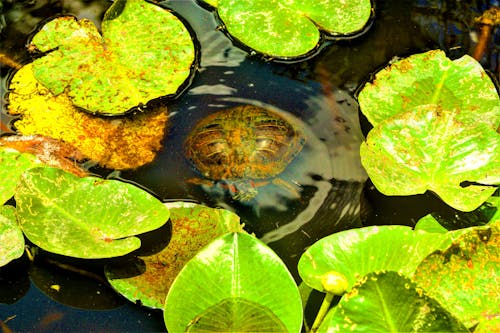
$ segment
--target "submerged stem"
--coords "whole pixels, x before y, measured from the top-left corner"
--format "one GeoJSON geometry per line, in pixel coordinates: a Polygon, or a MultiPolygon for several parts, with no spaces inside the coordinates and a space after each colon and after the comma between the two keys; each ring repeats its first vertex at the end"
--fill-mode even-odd
{"type": "Polygon", "coordinates": [[[329,309],[334,296],[335,296],[333,293],[327,292],[324,298],[320,308],[317,315],[311,328],[310,333],[316,333],[319,328],[319,327],[327,313],[329,309]]]}

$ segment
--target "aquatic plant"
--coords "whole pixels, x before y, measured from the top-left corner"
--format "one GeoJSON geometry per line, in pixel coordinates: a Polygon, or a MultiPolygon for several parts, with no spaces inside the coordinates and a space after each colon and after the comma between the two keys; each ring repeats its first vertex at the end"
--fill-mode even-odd
{"type": "Polygon", "coordinates": [[[215,8],[224,28],[232,38],[249,48],[272,58],[294,58],[304,56],[317,48],[322,41],[322,32],[329,38],[338,38],[344,36],[354,35],[362,31],[368,23],[372,15],[372,5],[370,0],[343,1],[335,0],[320,1],[316,0],[295,1],[270,0],[264,1],[204,0],[204,2],[215,8]]]}
{"type": "Polygon", "coordinates": [[[387,195],[412,195],[431,190],[452,207],[465,211],[474,210],[493,194],[500,183],[500,135],[496,132],[500,122],[500,100],[494,85],[482,68],[475,60],[468,56],[452,61],[441,51],[429,51],[393,63],[378,73],[372,82],[368,82],[360,92],[358,98],[361,110],[375,127],[360,148],[361,160],[370,178],[380,192],[387,195]]]}
{"type": "Polygon", "coordinates": [[[28,49],[43,52],[44,56],[33,61],[32,68],[35,78],[51,91],[52,95],[66,94],[74,105],[95,114],[114,115],[124,114],[133,108],[147,104],[151,100],[167,95],[176,94],[190,76],[195,59],[195,51],[192,39],[188,30],[180,19],[171,12],[142,0],[120,0],[114,2],[106,12],[102,22],[102,36],[91,21],[84,19],[78,20],[71,16],[59,17],[48,22],[33,36],[28,49]]]}

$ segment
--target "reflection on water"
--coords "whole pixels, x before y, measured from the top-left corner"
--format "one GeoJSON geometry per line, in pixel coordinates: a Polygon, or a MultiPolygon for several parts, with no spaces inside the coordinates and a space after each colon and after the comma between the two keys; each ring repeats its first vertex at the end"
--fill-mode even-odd
{"type": "MultiPolygon", "coordinates": [[[[442,48],[459,56],[469,52],[474,42],[470,35],[475,31],[469,19],[495,1],[473,1],[477,7],[458,1],[422,1],[398,0],[376,1],[376,18],[371,30],[360,38],[329,44],[314,58],[302,63],[284,64],[268,62],[234,47],[217,25],[213,15],[194,1],[172,0],[159,3],[178,12],[192,26],[201,47],[200,67],[189,90],[169,104],[170,124],[162,150],[154,162],[136,170],[123,171],[118,176],[110,170],[94,168],[95,172],[137,183],[164,200],[186,199],[229,209],[240,215],[247,228],[267,243],[282,257],[296,278],[296,264],[304,249],[322,237],[341,230],[361,226],[360,205],[366,175],[360,163],[358,148],[363,139],[355,96],[356,87],[395,56],[403,56],[436,48],[442,48]],[[208,114],[242,104],[250,104],[266,107],[286,115],[299,124],[306,134],[306,144],[303,150],[279,176],[298,190],[293,192],[273,183],[260,187],[257,196],[250,203],[233,200],[223,187],[190,184],[186,180],[199,176],[184,155],[182,146],[192,127],[208,114]]],[[[53,309],[54,313],[64,313],[63,319],[54,323],[62,330],[73,324],[94,322],[94,326],[80,326],[97,332],[103,327],[114,330],[150,327],[137,322],[155,319],[154,330],[163,325],[161,317],[149,313],[131,305],[107,314],[70,310],[45,298],[32,286],[27,295],[13,305],[0,305],[0,320],[16,312],[20,319],[9,322],[9,327],[19,330],[29,330],[34,321],[47,315],[45,307],[53,309]],[[124,328],[132,320],[135,325],[124,328]]],[[[98,23],[109,1],[41,1],[5,1],[0,26],[2,35],[0,50],[21,63],[29,60],[24,46],[29,34],[41,20],[54,14],[69,13],[88,18],[98,23]]],[[[377,223],[411,224],[413,219],[427,212],[416,211],[411,217],[401,214],[396,198],[389,213],[383,211],[385,199],[370,189],[367,195],[374,208],[377,223]]],[[[483,65],[493,71],[498,67],[498,42],[483,61],[483,65]]],[[[2,96],[5,91],[8,68],[2,66],[2,96]]],[[[0,120],[5,123],[10,119],[2,112],[0,120]]],[[[369,127],[362,117],[363,131],[369,127]]],[[[419,207],[418,201],[409,203],[411,207],[419,207]]],[[[5,281],[0,268],[0,282],[5,281]]],[[[2,111],[6,103],[5,97],[2,101],[2,111]]]]}

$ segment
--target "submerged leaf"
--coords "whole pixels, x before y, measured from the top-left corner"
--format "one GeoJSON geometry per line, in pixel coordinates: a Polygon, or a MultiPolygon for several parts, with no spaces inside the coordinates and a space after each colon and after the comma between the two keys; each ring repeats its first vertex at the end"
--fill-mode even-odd
{"type": "Polygon", "coordinates": [[[460,322],[449,313],[435,300],[429,297],[410,279],[395,272],[384,272],[370,274],[348,294],[344,296],[336,307],[332,309],[321,325],[319,332],[363,332],[378,333],[423,332],[470,332],[460,322]]]}
{"type": "Polygon", "coordinates": [[[290,1],[274,0],[257,1],[241,0],[224,0],[212,1],[203,0],[217,9],[218,14],[229,34],[240,42],[257,51],[273,57],[291,58],[305,55],[314,49],[320,41],[320,29],[330,36],[343,35],[350,35],[361,31],[366,25],[371,17],[372,11],[370,0],[343,1],[339,0],[294,0],[290,1]]]}
{"type": "Polygon", "coordinates": [[[59,169],[45,167],[30,169],[23,174],[15,195],[18,213],[18,221],[23,231],[30,241],[47,251],[68,256],[83,258],[104,258],[124,255],[140,247],[140,240],[132,236],[159,228],[168,221],[169,210],[158,200],[146,192],[133,185],[113,180],[105,180],[94,177],[80,178],[59,169]]]}
{"type": "Polygon", "coordinates": [[[164,318],[168,330],[173,332],[192,331],[203,331],[203,327],[210,327],[210,331],[259,332],[284,326],[287,332],[300,332],[302,320],[302,307],[298,289],[291,275],[279,257],[263,243],[254,237],[243,233],[230,233],[216,239],[201,251],[184,267],[175,280],[167,297],[164,312],[164,318]],[[249,312],[253,315],[248,317],[249,312]]]}
{"type": "Polygon", "coordinates": [[[465,124],[472,125],[480,123],[485,124],[496,130],[500,122],[500,100],[494,84],[479,63],[471,57],[466,55],[456,60],[448,59],[442,50],[435,50],[415,55],[394,62],[376,74],[375,78],[372,82],[365,85],[359,94],[358,99],[361,110],[373,126],[377,126],[383,121],[421,105],[434,104],[445,110],[459,109],[460,113],[456,115],[456,120],[465,124]]]}
{"type": "Polygon", "coordinates": [[[0,206],[0,268],[15,259],[21,257],[24,251],[24,237],[17,223],[16,218],[15,208],[11,206],[0,206]]]}
{"type": "Polygon", "coordinates": [[[397,271],[410,277],[418,265],[427,255],[442,247],[447,240],[447,236],[440,234],[429,233],[421,231],[413,231],[410,227],[402,226],[381,226],[379,227],[367,227],[339,232],[319,240],[307,249],[300,259],[298,266],[299,273],[304,282],[316,290],[324,291],[323,280],[326,275],[335,272],[342,274],[347,280],[349,290],[362,278],[369,273],[386,270],[397,271]]]}
{"type": "Polygon", "coordinates": [[[170,218],[172,225],[172,235],[168,246],[160,252],[150,256],[140,256],[142,267],[124,267],[120,265],[106,267],[106,275],[111,285],[120,293],[133,302],[140,301],[142,305],[154,308],[162,309],[169,289],[175,278],[185,264],[203,247],[219,236],[227,232],[242,231],[239,221],[239,217],[229,211],[221,209],[215,209],[199,205],[184,203],[176,203],[175,205],[169,204],[170,218]],[[126,277],[120,277],[141,268],[145,271],[141,275],[126,277]]]}
{"type": "Polygon", "coordinates": [[[487,321],[499,317],[500,301],[500,223],[496,222],[487,226],[472,228],[458,238],[445,250],[430,255],[418,266],[414,276],[415,281],[448,310],[463,322],[467,327],[471,327],[479,322],[487,321]]]}
{"type": "Polygon", "coordinates": [[[382,122],[369,133],[366,141],[361,146],[361,160],[371,179],[379,191],[386,195],[409,195],[423,193],[427,190],[431,190],[440,196],[442,200],[454,208],[465,211],[470,211],[478,207],[495,192],[496,187],[487,185],[500,184],[500,135],[488,125],[480,122],[474,126],[458,121],[457,111],[443,110],[439,106],[430,104],[422,106],[394,116],[382,122]],[[480,185],[461,186],[465,182],[472,182],[480,185]]]}
{"type": "Polygon", "coordinates": [[[33,62],[33,72],[36,78],[55,95],[66,92],[73,104],[90,112],[109,115],[118,115],[160,97],[176,93],[190,75],[195,56],[194,46],[189,32],[181,21],[171,12],[142,0],[116,0],[105,14],[102,24],[102,37],[92,22],[86,19],[77,20],[73,17],[59,17],[45,24],[43,28],[34,35],[30,46],[47,53],[33,62]]]}
{"type": "Polygon", "coordinates": [[[32,64],[28,64],[18,71],[11,80],[10,86],[8,112],[13,115],[21,115],[21,119],[15,122],[16,130],[25,135],[37,134],[61,140],[74,146],[84,155],[103,166],[114,169],[123,169],[136,168],[152,161],[161,147],[161,141],[164,136],[167,119],[167,112],[165,108],[160,108],[147,113],[137,114],[129,118],[102,118],[93,116],[74,107],[68,97],[64,94],[55,96],[34,79],[31,69],[32,64]]]}

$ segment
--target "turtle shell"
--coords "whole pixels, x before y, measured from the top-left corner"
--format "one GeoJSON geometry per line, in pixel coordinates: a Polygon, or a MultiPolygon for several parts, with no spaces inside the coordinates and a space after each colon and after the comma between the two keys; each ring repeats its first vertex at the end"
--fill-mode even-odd
{"type": "Polygon", "coordinates": [[[302,132],[281,115],[263,108],[251,105],[244,105],[229,109],[218,111],[208,116],[197,123],[189,135],[184,146],[186,156],[201,173],[204,177],[214,180],[262,179],[273,177],[282,172],[287,166],[302,149],[305,142],[305,138],[302,132]]]}

